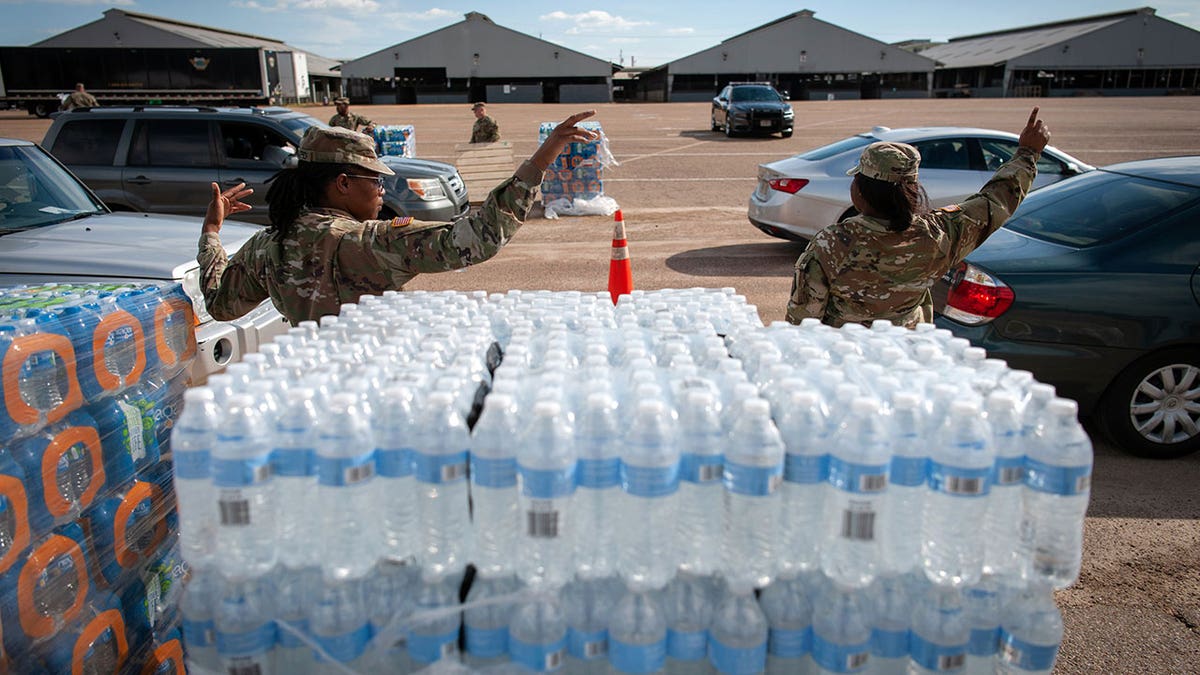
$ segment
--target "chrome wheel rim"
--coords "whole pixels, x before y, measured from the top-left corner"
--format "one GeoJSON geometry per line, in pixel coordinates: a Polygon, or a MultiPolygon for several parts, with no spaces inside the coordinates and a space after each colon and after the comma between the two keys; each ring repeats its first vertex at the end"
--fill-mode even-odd
{"type": "Polygon", "coordinates": [[[1142,437],[1155,443],[1167,445],[1185,442],[1200,435],[1200,367],[1186,363],[1177,363],[1164,366],[1148,374],[1137,386],[1130,401],[1130,418],[1134,427],[1142,437]]]}

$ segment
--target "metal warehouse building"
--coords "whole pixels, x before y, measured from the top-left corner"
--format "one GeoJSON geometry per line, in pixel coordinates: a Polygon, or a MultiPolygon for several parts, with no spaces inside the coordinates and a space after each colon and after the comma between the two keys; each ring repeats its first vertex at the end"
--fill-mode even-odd
{"type": "Polygon", "coordinates": [[[1194,94],[1200,91],[1200,32],[1157,16],[1153,8],[1146,7],[1134,10],[957,38],[919,52],[942,64],[934,75],[934,96],[964,95],[999,97],[1102,95],[1137,95],[1194,94]]]}
{"type": "Polygon", "coordinates": [[[482,13],[469,12],[463,21],[345,63],[341,70],[349,96],[356,102],[385,103],[458,103],[472,101],[529,103],[534,102],[558,103],[608,102],[612,100],[612,75],[619,66],[498,25],[482,13]]]}
{"type": "Polygon", "coordinates": [[[794,100],[929,97],[935,65],[935,60],[816,19],[812,10],[803,10],[728,39],[715,46],[648,71],[640,77],[639,98],[651,101],[699,101],[711,99],[729,81],[770,81],[794,100]]]}

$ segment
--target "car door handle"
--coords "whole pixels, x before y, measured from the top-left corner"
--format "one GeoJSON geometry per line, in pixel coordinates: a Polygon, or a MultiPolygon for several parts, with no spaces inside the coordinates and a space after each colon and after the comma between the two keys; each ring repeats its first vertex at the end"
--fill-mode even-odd
{"type": "Polygon", "coordinates": [[[131,179],[127,179],[126,182],[133,184],[140,185],[148,184],[154,181],[144,176],[140,175],[131,179]]]}

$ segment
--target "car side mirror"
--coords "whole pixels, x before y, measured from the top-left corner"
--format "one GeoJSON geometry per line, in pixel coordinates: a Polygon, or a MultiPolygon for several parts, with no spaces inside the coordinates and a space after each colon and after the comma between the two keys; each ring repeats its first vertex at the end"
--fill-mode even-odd
{"type": "Polygon", "coordinates": [[[1081,172],[1076,164],[1072,162],[1067,162],[1062,172],[1063,176],[1074,176],[1080,174],[1081,172]]]}

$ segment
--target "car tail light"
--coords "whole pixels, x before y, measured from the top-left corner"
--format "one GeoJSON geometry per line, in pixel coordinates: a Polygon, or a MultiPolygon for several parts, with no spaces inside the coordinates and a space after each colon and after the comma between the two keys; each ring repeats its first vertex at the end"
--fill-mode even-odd
{"type": "Polygon", "coordinates": [[[967,325],[980,325],[990,322],[1004,313],[1012,304],[1015,298],[1013,290],[1001,280],[977,267],[964,262],[952,274],[952,281],[943,313],[946,317],[967,325]]]}
{"type": "Polygon", "coordinates": [[[794,194],[804,187],[809,183],[809,179],[783,178],[776,178],[768,181],[768,183],[773,190],[784,192],[790,194],[794,194]]]}

